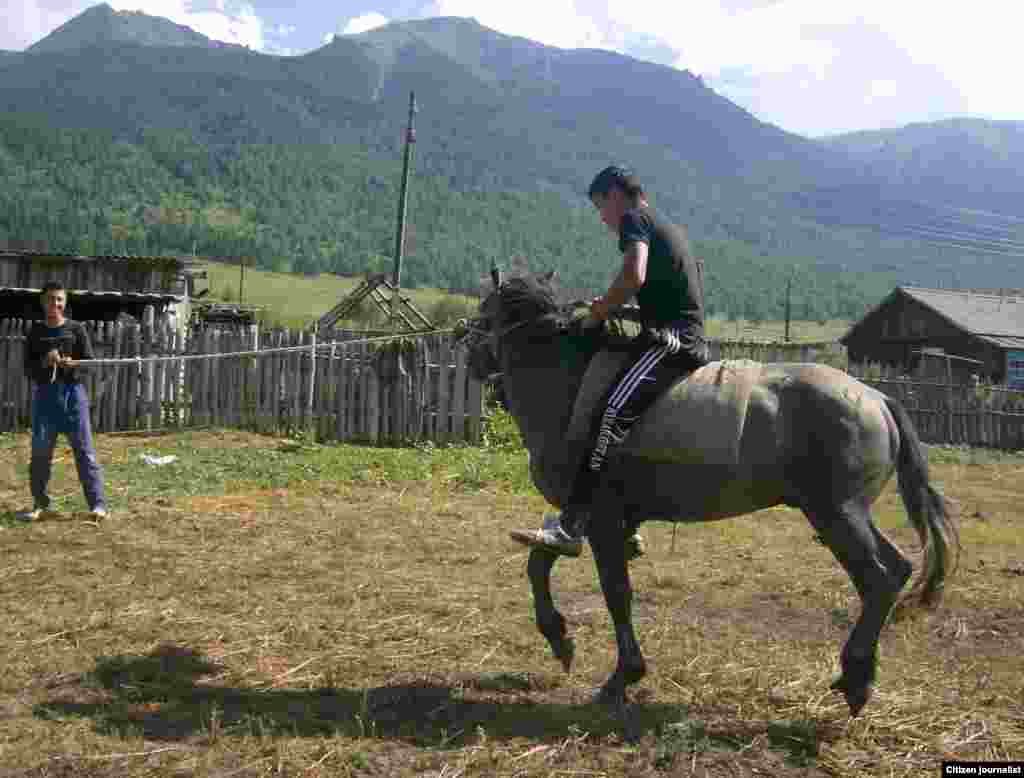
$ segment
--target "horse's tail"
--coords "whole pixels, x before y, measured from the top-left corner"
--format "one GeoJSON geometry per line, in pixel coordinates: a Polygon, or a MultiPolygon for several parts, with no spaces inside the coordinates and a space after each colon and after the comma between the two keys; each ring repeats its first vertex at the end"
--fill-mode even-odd
{"type": "Polygon", "coordinates": [[[941,599],[945,580],[955,571],[960,548],[958,529],[950,502],[932,486],[929,480],[927,455],[910,418],[903,406],[893,398],[886,396],[885,402],[894,420],[899,437],[897,468],[899,489],[910,520],[917,532],[922,546],[922,568],[908,595],[918,597],[922,605],[937,605],[941,599]]]}

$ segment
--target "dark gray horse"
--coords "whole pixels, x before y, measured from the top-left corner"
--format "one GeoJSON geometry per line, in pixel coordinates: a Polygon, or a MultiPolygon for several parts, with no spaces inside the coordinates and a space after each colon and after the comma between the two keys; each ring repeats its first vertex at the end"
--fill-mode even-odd
{"type": "MultiPolygon", "coordinates": [[[[937,604],[959,548],[957,528],[944,498],[929,484],[926,455],[907,414],[896,401],[836,369],[816,364],[763,364],[743,361],[713,363],[678,382],[644,414],[611,459],[595,501],[588,536],[616,634],[619,662],[597,699],[622,705],[627,687],[645,676],[645,662],[631,623],[632,595],[623,541],[645,520],[700,521],[731,517],[782,504],[802,509],[818,536],[848,573],[862,600],[862,611],[840,655],[842,674],[831,687],[842,692],[854,716],[869,699],[876,672],[878,636],[912,572],[912,564],[874,524],[869,510],[894,472],[909,517],[923,545],[920,574],[909,592],[922,605],[937,604]]],[[[480,317],[466,326],[472,371],[480,378],[501,373],[505,403],[518,425],[530,457],[531,478],[548,501],[560,507],[590,432],[593,413],[626,356],[602,348],[600,331],[574,327],[566,309],[556,303],[547,277],[502,280],[495,270],[495,288],[480,305],[480,317]]],[[[568,671],[575,647],[551,598],[550,575],[556,556],[542,549],[532,550],[528,563],[538,627],[568,671]]]]}

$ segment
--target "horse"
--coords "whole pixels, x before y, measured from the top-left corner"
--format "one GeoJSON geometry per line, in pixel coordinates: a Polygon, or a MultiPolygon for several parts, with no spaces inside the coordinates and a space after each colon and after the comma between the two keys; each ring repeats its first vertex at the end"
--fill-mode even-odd
{"type": "MultiPolygon", "coordinates": [[[[643,521],[693,522],[725,519],[780,505],[798,508],[849,576],[862,602],[862,610],[839,655],[841,673],[830,688],[843,695],[853,718],[870,699],[877,672],[879,636],[894,607],[937,607],[960,552],[959,533],[951,503],[929,482],[927,455],[905,409],[894,399],[835,368],[813,363],[759,363],[742,360],[713,362],[676,381],[637,421],[623,443],[610,452],[606,471],[594,499],[587,534],[617,642],[617,665],[594,699],[624,709],[628,688],[646,676],[645,661],[631,621],[632,592],[625,541],[643,521]],[[901,595],[915,565],[875,526],[870,508],[895,473],[908,518],[920,539],[920,572],[908,591],[901,595]]],[[[476,319],[462,322],[456,337],[468,348],[470,371],[480,381],[500,375],[504,404],[517,424],[530,459],[531,479],[550,504],[562,507],[601,408],[598,401],[625,364],[626,354],[608,347],[603,331],[579,325],[569,306],[557,304],[549,273],[502,280],[498,269],[492,270],[494,288],[481,302],[476,319]]],[[[550,576],[557,555],[538,546],[529,553],[527,569],[534,597],[536,625],[567,672],[571,668],[575,646],[551,597],[550,576]]]]}

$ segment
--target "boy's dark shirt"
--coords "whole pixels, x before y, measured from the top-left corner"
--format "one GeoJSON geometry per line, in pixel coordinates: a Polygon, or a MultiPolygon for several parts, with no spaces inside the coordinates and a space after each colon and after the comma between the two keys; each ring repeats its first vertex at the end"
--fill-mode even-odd
{"type": "Polygon", "coordinates": [[[650,327],[663,327],[671,323],[686,323],[680,334],[687,349],[696,349],[704,338],[704,311],[703,294],[696,261],[691,251],[685,230],[665,220],[649,206],[629,209],[624,215],[620,228],[620,251],[625,252],[631,242],[643,242],[649,246],[645,282],[636,295],[641,314],[650,327]]]}
{"type": "MultiPolygon", "coordinates": [[[[45,384],[50,382],[54,370],[46,365],[46,354],[53,349],[57,349],[61,356],[67,356],[77,360],[93,359],[94,355],[88,333],[83,324],[72,320],[66,320],[60,327],[49,327],[45,321],[35,321],[29,333],[25,350],[24,367],[26,375],[37,383],[45,384]]],[[[67,383],[76,383],[80,381],[80,368],[68,367],[57,367],[55,381],[67,383]]]]}

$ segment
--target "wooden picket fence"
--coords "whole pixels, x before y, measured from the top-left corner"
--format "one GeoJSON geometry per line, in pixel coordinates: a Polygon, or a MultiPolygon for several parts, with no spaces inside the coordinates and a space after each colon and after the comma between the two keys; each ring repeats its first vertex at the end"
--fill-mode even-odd
{"type": "MultiPolygon", "coordinates": [[[[314,343],[311,332],[280,330],[260,332],[254,328],[206,329],[187,341],[165,324],[154,322],[151,309],[140,322],[87,322],[97,358],[135,359],[128,365],[96,366],[85,372],[94,429],[99,432],[224,425],[286,435],[302,431],[322,441],[356,441],[375,442],[429,440],[438,443],[480,440],[484,410],[482,386],[468,374],[466,350],[454,348],[446,332],[387,342],[368,342],[362,333],[331,331],[332,342],[314,343]],[[169,357],[160,361],[146,361],[146,357],[169,357]],[[247,356],[219,356],[253,351],[247,356]]],[[[899,369],[846,364],[844,349],[835,343],[757,343],[713,341],[712,358],[828,363],[842,368],[902,402],[926,443],[1024,449],[1024,393],[991,386],[928,382],[905,377],[899,369]]],[[[30,425],[29,384],[22,371],[23,347],[30,322],[0,319],[0,432],[25,429],[30,425]]]]}
{"type": "Polygon", "coordinates": [[[997,386],[970,383],[966,384],[916,380],[903,374],[900,368],[872,365],[850,365],[847,372],[899,401],[905,407],[913,421],[922,441],[932,444],[965,445],[1013,450],[1024,450],[1024,393],[997,386]]]}
{"type": "MultiPolygon", "coordinates": [[[[438,443],[480,441],[483,406],[483,387],[468,374],[466,350],[453,348],[446,332],[420,336],[394,342],[355,340],[353,335],[333,343],[314,343],[311,332],[279,330],[260,332],[255,328],[206,329],[187,342],[167,325],[154,322],[151,311],[139,322],[86,322],[97,359],[133,359],[130,364],[96,365],[82,372],[91,401],[93,430],[103,432],[172,428],[222,426],[288,434],[303,432],[320,440],[380,442],[428,440],[438,443]],[[167,359],[147,361],[147,356],[167,359]]],[[[30,424],[30,386],[22,370],[24,346],[30,322],[4,319],[0,323],[0,431],[26,429],[30,424]]]]}

